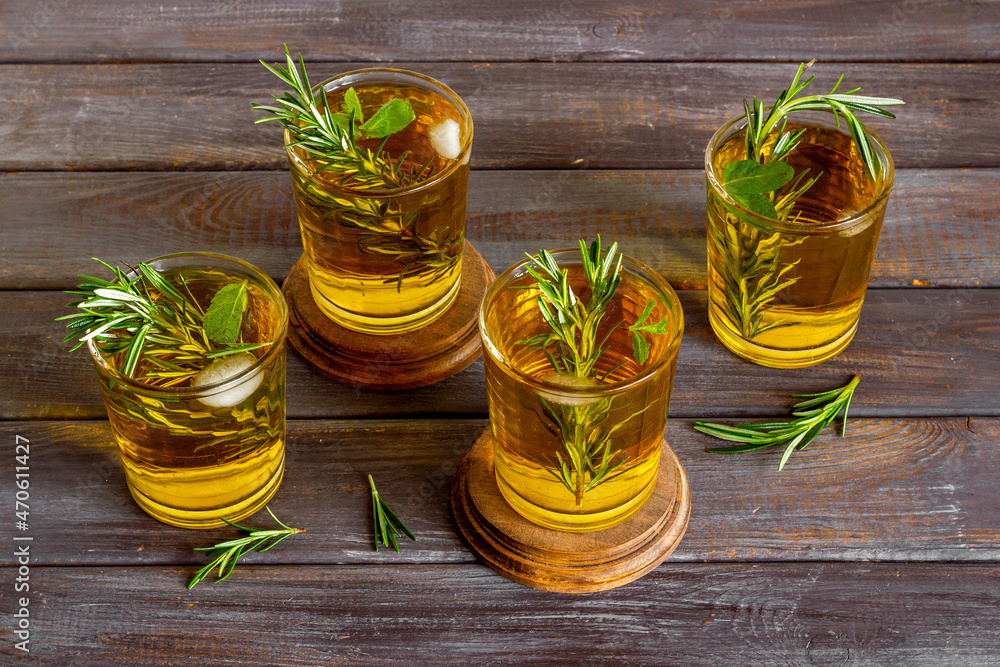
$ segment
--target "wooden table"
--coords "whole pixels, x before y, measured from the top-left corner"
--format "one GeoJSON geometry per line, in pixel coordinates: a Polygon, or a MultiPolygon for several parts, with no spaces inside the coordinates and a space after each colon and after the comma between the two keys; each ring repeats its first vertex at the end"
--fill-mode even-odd
{"type": "Polygon", "coordinates": [[[9,510],[1,531],[3,664],[151,664],[522,663],[972,665],[1000,663],[1000,323],[1000,106],[1000,8],[996,2],[634,2],[475,3],[447,0],[428,6],[391,0],[279,3],[168,2],[4,2],[0,27],[0,86],[6,103],[0,125],[0,329],[1,505],[9,510]],[[539,247],[566,246],[599,232],[663,273],[680,293],[687,321],[666,436],[691,475],[693,514],[686,537],[670,560],[639,582],[601,594],[566,596],[519,587],[478,564],[457,536],[448,502],[449,476],[465,449],[487,424],[482,362],[433,387],[398,393],[359,391],[327,381],[289,353],[287,474],[272,507],[280,518],[309,531],[254,559],[221,585],[184,586],[205,559],[192,551],[229,533],[172,529],[150,519],[131,501],[115,454],[93,370],[84,352],[68,353],[58,323],[77,273],[92,271],[91,256],[132,262],[180,250],[208,250],[242,257],[281,280],[301,251],[279,131],[272,125],[254,125],[251,105],[279,87],[256,59],[275,61],[283,41],[306,54],[314,80],[373,63],[391,62],[446,81],[469,103],[476,125],[468,236],[498,271],[539,247]],[[908,100],[897,121],[871,123],[893,151],[899,169],[857,337],[844,354],[819,368],[771,371],[738,360],[716,342],[706,322],[703,150],[715,128],[738,112],[744,95],[772,99],[801,59],[816,57],[817,86],[828,86],[842,71],[851,85],[908,100]],[[711,440],[691,430],[692,419],[785,415],[790,394],[839,387],[855,372],[862,377],[846,439],[829,432],[777,473],[777,451],[723,458],[702,453],[711,440]],[[396,553],[373,551],[367,472],[420,538],[396,553]],[[15,438],[30,440],[30,518],[26,532],[15,529],[15,438]],[[30,599],[30,656],[15,649],[12,631],[22,595],[30,599]],[[30,592],[16,592],[17,549],[30,544],[30,592]]]}

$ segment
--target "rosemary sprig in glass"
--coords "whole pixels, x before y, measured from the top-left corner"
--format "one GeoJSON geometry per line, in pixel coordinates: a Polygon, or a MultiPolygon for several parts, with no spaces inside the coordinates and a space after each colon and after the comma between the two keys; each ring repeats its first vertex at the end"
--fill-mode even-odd
{"type": "Polygon", "coordinates": [[[285,44],[286,65],[260,63],[293,89],[278,96],[272,96],[279,106],[252,103],[253,109],[270,113],[254,123],[277,121],[288,131],[293,140],[287,147],[296,147],[318,161],[320,171],[331,171],[341,177],[340,184],[359,190],[379,190],[400,188],[420,181],[428,165],[406,172],[403,166],[407,153],[393,159],[383,149],[388,137],[406,127],[415,117],[412,107],[405,99],[395,98],[387,102],[368,120],[364,121],[360,101],[352,87],[345,96],[345,108],[341,111],[331,110],[325,91],[313,92],[301,53],[297,67],[285,44]],[[357,139],[382,139],[374,150],[357,144],[357,139]]]}
{"type": "Polygon", "coordinates": [[[292,528],[279,521],[267,506],[267,511],[281,529],[256,530],[222,519],[229,525],[237,529],[244,537],[222,542],[211,547],[195,548],[196,551],[207,552],[212,561],[198,571],[186,587],[190,590],[217,569],[216,583],[228,578],[235,568],[240,558],[251,551],[262,553],[269,550],[291,535],[305,532],[305,529],[292,528]]]}
{"type": "Polygon", "coordinates": [[[904,101],[895,98],[864,96],[857,94],[860,87],[844,92],[837,92],[843,80],[843,74],[828,94],[797,97],[813,82],[814,76],[801,81],[802,75],[815,61],[800,64],[790,86],[781,92],[769,110],[765,110],[762,102],[754,96],[752,105],[744,100],[745,115],[747,122],[745,141],[747,158],[761,164],[781,161],[797,146],[804,129],[794,133],[785,131],[788,114],[799,111],[816,110],[828,110],[832,112],[838,125],[842,116],[861,155],[870,178],[877,178],[881,171],[881,165],[875,160],[870,138],[855,112],[861,112],[892,119],[896,116],[881,107],[903,105],[904,101]],[[765,146],[771,133],[777,129],[778,139],[769,152],[765,152],[765,146]]]}
{"type": "Polygon", "coordinates": [[[269,113],[255,123],[276,121],[287,130],[292,140],[286,147],[300,150],[314,162],[317,174],[328,174],[335,185],[351,189],[352,194],[347,196],[329,191],[323,182],[308,178],[296,178],[302,195],[314,207],[326,210],[324,222],[339,225],[356,233],[356,245],[363,254],[394,261],[401,267],[398,275],[386,278],[386,282],[396,282],[398,292],[405,278],[419,276],[428,282],[453,270],[460,256],[462,236],[441,228],[428,233],[420,233],[420,210],[404,210],[398,198],[358,196],[354,193],[377,193],[409,187],[424,181],[433,174],[433,155],[421,164],[408,164],[409,150],[394,158],[384,148],[389,137],[409,126],[416,116],[409,102],[401,98],[392,98],[366,120],[356,91],[352,87],[346,91],[342,109],[332,109],[325,91],[313,91],[301,53],[296,64],[285,45],[286,65],[260,63],[293,89],[273,98],[278,106],[253,103],[253,109],[269,113]],[[375,143],[367,140],[379,140],[373,149],[366,144],[375,143]]]}
{"type": "MultiPolygon", "coordinates": [[[[550,331],[518,342],[532,350],[542,351],[558,377],[568,378],[577,386],[598,385],[626,362],[622,362],[598,377],[595,368],[600,358],[608,349],[607,342],[613,332],[621,323],[612,326],[602,340],[598,340],[598,331],[608,305],[621,283],[620,270],[623,257],[617,253],[617,242],[604,253],[599,237],[589,246],[581,239],[580,248],[584,277],[591,294],[585,302],[578,298],[569,282],[569,271],[559,266],[552,254],[544,249],[529,258],[535,266],[528,265],[527,270],[536,284],[514,288],[539,290],[536,299],[540,313],[550,331]]],[[[575,498],[577,506],[583,506],[585,494],[599,485],[616,477],[627,460],[620,450],[612,449],[611,435],[631,419],[649,407],[644,407],[628,418],[610,426],[605,425],[611,410],[612,398],[602,398],[586,403],[564,402],[538,395],[543,417],[552,424],[550,430],[560,438],[560,450],[540,463],[546,471],[562,483],[575,498]]],[[[646,323],[656,303],[651,298],[640,317],[628,329],[633,335],[633,351],[637,362],[643,364],[647,361],[650,347],[645,335],[665,335],[668,316],[655,323],[646,323]]]]}
{"type": "Polygon", "coordinates": [[[201,371],[211,360],[268,346],[270,342],[245,344],[240,341],[240,328],[247,306],[247,281],[225,285],[213,297],[207,309],[203,310],[191,293],[183,274],[178,276],[180,287],[173,286],[155,269],[143,262],[131,271],[131,278],[120,268],[94,258],[112,272],[114,281],[85,275],[80,276],[85,282],[67,293],[81,298],[67,305],[80,311],[57,319],[65,322],[70,333],[63,339],[64,344],[78,337],[74,350],[95,339],[99,350],[106,358],[125,352],[118,371],[127,377],[133,377],[140,362],[145,362],[142,375],[144,382],[168,386],[180,384],[201,371]]]}
{"type": "Polygon", "coordinates": [[[387,547],[391,546],[399,554],[398,537],[404,534],[414,541],[418,540],[380,496],[375,486],[372,476],[368,474],[368,480],[371,490],[373,509],[373,517],[375,537],[375,550],[379,551],[380,544],[387,547]]]}
{"type": "MultiPolygon", "coordinates": [[[[723,169],[724,188],[733,199],[757,215],[780,221],[797,220],[798,215],[792,216],[797,199],[812,187],[823,174],[795,173],[785,160],[799,144],[805,129],[787,131],[788,115],[799,111],[830,110],[839,126],[842,117],[847,125],[870,178],[877,179],[881,172],[881,163],[875,159],[870,137],[856,114],[866,113],[886,118],[896,117],[882,107],[905,104],[902,100],[858,95],[858,88],[838,93],[843,74],[828,94],[801,95],[814,78],[801,79],[805,71],[812,63],[800,64],[790,86],[781,92],[772,106],[767,109],[755,96],[752,103],[744,101],[745,118],[744,139],[746,159],[729,163],[723,169]]],[[[792,272],[797,262],[781,263],[781,251],[804,240],[789,242],[755,219],[727,205],[726,224],[709,225],[709,238],[722,262],[714,268],[723,280],[726,314],[744,338],[752,339],[768,331],[796,324],[780,320],[764,324],[764,315],[778,293],[799,280],[792,272]]]]}
{"type": "Polygon", "coordinates": [[[731,454],[745,452],[780,445],[785,447],[778,466],[780,472],[794,451],[802,450],[814,440],[823,428],[831,424],[842,410],[841,436],[846,434],[848,411],[853,394],[860,380],[860,376],[854,376],[850,382],[843,387],[820,393],[792,395],[792,398],[806,399],[794,405],[792,415],[797,418],[788,422],[763,422],[736,426],[698,421],[693,425],[696,430],[723,440],[745,444],[732,447],[706,448],[707,453],[731,454]]]}

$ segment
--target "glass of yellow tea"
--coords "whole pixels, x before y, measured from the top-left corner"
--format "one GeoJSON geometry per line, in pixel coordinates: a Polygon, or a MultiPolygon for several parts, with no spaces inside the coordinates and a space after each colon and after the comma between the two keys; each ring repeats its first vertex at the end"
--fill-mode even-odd
{"type": "Polygon", "coordinates": [[[86,292],[78,292],[94,311],[119,305],[126,315],[106,314],[105,321],[113,324],[101,335],[86,340],[99,378],[115,440],[119,446],[129,489],[139,506],[159,521],[187,528],[212,528],[253,514],[267,503],[279,486],[284,468],[285,416],[285,342],[288,314],[280,288],[266,275],[241,260],[208,253],[189,253],[164,256],[146,263],[114,285],[102,285],[92,278],[86,292]],[[130,343],[142,332],[141,353],[133,355],[130,343]],[[132,320],[117,320],[131,314],[132,320]]]}
{"type": "Polygon", "coordinates": [[[473,124],[467,105],[446,85],[420,74],[391,69],[365,69],[344,74],[313,87],[315,97],[325,96],[332,124],[349,129],[354,138],[327,155],[286,128],[285,140],[312,295],[319,308],[340,326],[372,334],[395,334],[422,328],[447,311],[459,293],[473,124]]]}
{"type": "Polygon", "coordinates": [[[744,115],[723,125],[712,138],[704,156],[707,184],[709,320],[721,342],[736,354],[760,365],[791,369],[820,363],[840,353],[854,337],[894,175],[893,160],[884,143],[866,129],[858,114],[895,118],[885,107],[904,105],[900,99],[859,95],[859,88],[841,91],[842,75],[827,94],[803,94],[815,77],[802,78],[813,62],[800,64],[789,87],[783,89],[772,106],[744,100],[744,115]]]}
{"type": "Polygon", "coordinates": [[[654,271],[634,260],[615,254],[615,245],[605,254],[581,243],[581,250],[561,250],[537,255],[511,267],[491,285],[481,305],[479,323],[485,351],[485,365],[497,482],[504,498],[523,517],[546,528],[583,533],[608,528],[628,518],[641,508],[655,487],[674,372],[683,329],[682,310],[673,289],[654,271]],[[539,276],[550,285],[543,290],[539,276]]]}
{"type": "Polygon", "coordinates": [[[709,320],[721,343],[739,356],[765,366],[788,368],[808,366],[831,359],[849,344],[856,331],[894,175],[893,160],[885,144],[869,131],[873,154],[881,168],[876,179],[869,178],[854,140],[846,127],[837,128],[832,114],[820,111],[797,115],[786,127],[789,132],[803,131],[797,147],[784,160],[795,172],[817,177],[814,183],[796,198],[791,216],[783,221],[752,211],[727,193],[722,175],[727,164],[746,159],[744,118],[733,119],[715,133],[706,153],[708,228],[709,320]]]}

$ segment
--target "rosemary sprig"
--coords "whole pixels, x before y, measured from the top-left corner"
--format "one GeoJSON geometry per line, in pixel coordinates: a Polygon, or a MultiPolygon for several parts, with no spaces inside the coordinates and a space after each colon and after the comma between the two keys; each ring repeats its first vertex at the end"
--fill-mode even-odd
{"type": "MultiPolygon", "coordinates": [[[[346,91],[341,109],[332,109],[325,91],[313,91],[301,53],[296,64],[285,44],[286,65],[260,63],[292,89],[274,98],[278,106],[253,103],[253,109],[269,113],[255,123],[278,121],[294,140],[285,147],[301,150],[315,162],[317,174],[326,174],[330,183],[359,192],[374,192],[409,187],[427,179],[434,174],[433,155],[421,164],[408,162],[412,152],[406,151],[394,158],[384,148],[389,137],[407,127],[416,116],[409,102],[401,98],[392,98],[366,120],[356,91],[352,87],[346,91]]],[[[427,233],[420,232],[421,210],[405,210],[398,198],[350,196],[328,190],[327,183],[299,175],[293,170],[299,195],[311,207],[323,211],[323,222],[337,225],[350,232],[359,251],[380,260],[392,260],[400,266],[399,274],[384,277],[385,284],[395,283],[399,292],[405,279],[420,279],[429,284],[454,270],[459,260],[465,231],[451,229],[452,225],[442,225],[427,233]]]]}
{"type": "Polygon", "coordinates": [[[769,109],[765,109],[762,101],[754,96],[752,104],[743,100],[745,114],[744,141],[746,159],[725,164],[723,176],[727,193],[755,213],[780,220],[787,220],[797,199],[817,181],[821,174],[805,180],[805,172],[795,175],[793,169],[783,161],[799,144],[806,129],[787,131],[787,115],[800,111],[830,110],[839,128],[842,115],[862,158],[866,174],[874,180],[881,172],[881,163],[875,159],[870,137],[855,112],[862,112],[886,118],[896,118],[893,114],[881,107],[905,104],[901,99],[857,95],[859,88],[837,94],[843,79],[842,74],[829,94],[800,96],[815,78],[802,79],[803,74],[815,61],[800,64],[790,86],[782,91],[769,109]],[[773,135],[777,136],[769,150],[767,145],[773,135]],[[791,186],[779,193],[791,181],[791,186]]]}
{"type": "Polygon", "coordinates": [[[282,529],[257,530],[231,522],[223,518],[223,521],[238,530],[244,537],[222,542],[211,547],[195,548],[196,551],[207,552],[212,561],[198,571],[186,587],[190,590],[217,569],[216,583],[228,578],[235,568],[239,559],[247,553],[255,551],[259,553],[266,552],[288,537],[295,534],[305,532],[305,529],[291,528],[280,521],[267,506],[267,511],[275,521],[280,525],[282,529]]]}
{"type": "MultiPolygon", "coordinates": [[[[517,342],[533,350],[543,352],[557,375],[572,380],[581,386],[591,383],[597,386],[627,361],[605,371],[599,379],[595,369],[600,358],[609,348],[607,341],[619,324],[611,327],[602,339],[598,341],[598,331],[606,311],[621,282],[620,272],[623,256],[617,253],[617,242],[604,253],[599,235],[589,248],[584,240],[579,241],[584,277],[591,294],[585,302],[578,298],[569,282],[569,271],[559,266],[551,252],[542,249],[537,256],[529,256],[528,274],[536,281],[533,285],[514,288],[537,290],[536,302],[549,331],[517,342]]],[[[612,399],[605,398],[582,404],[572,402],[562,403],[539,395],[540,415],[550,423],[546,426],[560,441],[560,449],[539,463],[574,496],[577,506],[582,506],[587,492],[621,474],[627,460],[619,449],[612,449],[612,434],[633,417],[643,412],[648,406],[609,428],[605,424],[612,408],[612,399]]],[[[668,316],[655,323],[648,322],[656,301],[650,299],[641,315],[628,329],[632,336],[634,357],[641,366],[648,360],[650,348],[646,335],[666,335],[668,316]]]]}
{"type": "Polygon", "coordinates": [[[539,402],[545,416],[552,424],[547,428],[560,439],[560,448],[553,457],[544,457],[545,469],[572,493],[578,506],[583,506],[585,494],[605,482],[612,480],[623,472],[621,468],[628,460],[618,449],[612,449],[612,435],[634,417],[644,412],[651,404],[645,406],[623,420],[609,427],[604,424],[611,412],[611,399],[603,398],[585,405],[569,405],[547,400],[544,396],[538,396],[539,402]]]}
{"type": "Polygon", "coordinates": [[[723,312],[739,330],[743,338],[752,339],[766,332],[795,324],[784,320],[777,320],[765,323],[764,316],[778,292],[795,283],[799,277],[788,275],[800,261],[781,263],[782,249],[801,243],[805,239],[787,240],[776,234],[766,234],[755,226],[735,222],[731,224],[709,224],[709,241],[715,245],[717,257],[721,258],[721,266],[716,266],[716,272],[723,282],[723,293],[725,297],[722,303],[723,312]]]}
{"type": "Polygon", "coordinates": [[[759,163],[782,161],[797,146],[804,131],[786,132],[787,115],[796,111],[819,110],[832,111],[838,126],[842,115],[862,157],[866,171],[873,180],[881,173],[881,166],[874,156],[870,138],[855,112],[861,112],[892,119],[896,116],[882,107],[906,104],[900,99],[857,95],[859,88],[837,93],[843,79],[842,74],[829,93],[817,95],[798,97],[813,80],[813,76],[801,81],[802,74],[816,61],[800,64],[790,86],[781,92],[769,110],[765,110],[762,102],[754,96],[752,105],[744,100],[745,115],[747,122],[745,137],[746,156],[759,163]],[[769,154],[765,156],[765,146],[771,133],[776,130],[779,135],[769,154]]]}
{"type": "Polygon", "coordinates": [[[623,256],[619,253],[616,259],[617,243],[613,244],[606,253],[602,253],[600,236],[589,248],[583,240],[579,241],[585,277],[591,293],[586,303],[578,299],[569,283],[568,270],[560,268],[552,254],[546,250],[540,250],[537,256],[527,255],[538,269],[529,264],[526,269],[536,283],[524,289],[539,289],[536,300],[543,318],[550,329],[550,333],[538,335],[518,342],[532,349],[543,350],[556,372],[570,374],[580,378],[590,377],[599,358],[607,349],[604,345],[611,332],[601,342],[597,343],[597,332],[607,304],[613,296],[620,283],[620,269],[623,256]],[[551,345],[555,347],[555,352],[546,349],[551,345]]]}
{"type": "MultiPolygon", "coordinates": [[[[733,199],[758,215],[781,221],[789,221],[799,197],[811,188],[823,174],[807,177],[807,171],[797,174],[785,161],[801,140],[805,129],[787,131],[787,116],[793,112],[825,109],[833,112],[838,128],[842,116],[862,157],[866,174],[875,180],[881,172],[881,163],[875,159],[870,137],[856,113],[866,113],[886,118],[896,118],[883,107],[905,104],[901,99],[857,95],[858,89],[837,93],[843,80],[843,74],[828,94],[801,96],[815,77],[801,78],[814,61],[800,64],[790,86],[782,91],[768,110],[756,96],[751,104],[744,99],[745,120],[744,139],[746,159],[726,164],[723,169],[724,188],[733,199]],[[776,134],[773,145],[767,146],[776,134]]],[[[787,241],[756,220],[724,204],[723,220],[709,226],[709,240],[721,261],[716,260],[716,271],[722,278],[726,315],[744,338],[752,339],[768,331],[797,323],[781,320],[764,324],[764,315],[779,292],[797,282],[798,276],[790,275],[797,262],[781,264],[781,250],[804,240],[787,241]]]]}
{"type": "Polygon", "coordinates": [[[393,548],[398,554],[399,550],[397,537],[404,534],[412,540],[416,541],[416,537],[404,524],[380,496],[375,486],[372,476],[368,474],[368,480],[370,485],[373,508],[373,515],[375,538],[375,550],[378,551],[380,545],[393,548]]]}
{"type": "Polygon", "coordinates": [[[778,445],[785,447],[777,469],[782,470],[792,453],[803,449],[815,439],[822,429],[831,424],[842,410],[841,436],[845,435],[849,408],[853,393],[860,380],[860,376],[854,376],[850,382],[843,387],[820,393],[792,395],[792,398],[806,399],[794,405],[792,415],[797,418],[788,422],[764,422],[735,426],[697,421],[694,426],[696,430],[726,441],[747,443],[739,446],[704,449],[708,453],[731,454],[756,450],[778,445]]]}
{"type": "Polygon", "coordinates": [[[126,377],[133,377],[141,361],[146,361],[142,379],[166,386],[179,384],[196,374],[215,358],[255,350],[271,343],[242,344],[239,340],[239,327],[247,308],[246,281],[223,286],[204,311],[192,295],[182,274],[178,276],[179,288],[173,285],[148,264],[139,263],[130,279],[121,268],[93,258],[112,272],[114,280],[110,281],[87,275],[80,276],[85,282],[67,293],[81,298],[67,305],[81,311],[55,319],[64,322],[70,332],[63,340],[63,344],[79,337],[73,351],[95,338],[101,353],[108,357],[125,353],[118,370],[126,377]]]}
{"type": "Polygon", "coordinates": [[[278,106],[252,103],[253,109],[270,113],[254,123],[278,121],[295,140],[286,147],[296,147],[320,162],[320,171],[330,171],[340,178],[340,184],[362,190],[398,188],[420,181],[429,165],[425,164],[408,172],[403,171],[407,152],[393,160],[383,149],[387,138],[406,127],[415,117],[412,107],[406,100],[399,98],[388,100],[368,121],[364,120],[359,100],[353,87],[346,92],[343,112],[331,110],[325,91],[314,93],[300,52],[298,68],[285,44],[286,65],[260,63],[293,89],[279,96],[272,95],[278,106]],[[358,144],[357,139],[382,139],[374,150],[358,144]]]}

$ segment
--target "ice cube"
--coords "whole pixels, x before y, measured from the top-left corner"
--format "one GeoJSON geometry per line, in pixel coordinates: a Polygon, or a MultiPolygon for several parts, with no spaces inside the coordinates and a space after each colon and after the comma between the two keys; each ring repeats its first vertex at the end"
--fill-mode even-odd
{"type": "MultiPolygon", "coordinates": [[[[571,390],[595,388],[599,386],[595,379],[554,372],[539,378],[546,383],[571,390]]],[[[557,393],[555,388],[553,391],[538,390],[538,395],[551,403],[577,407],[592,404],[601,399],[592,396],[557,393]]]]}
{"type": "Polygon", "coordinates": [[[453,159],[457,158],[461,151],[461,136],[459,123],[452,119],[447,119],[429,130],[429,136],[431,144],[435,151],[442,157],[446,159],[453,159]]]}
{"type": "MultiPolygon", "coordinates": [[[[240,353],[217,358],[193,377],[191,383],[193,387],[199,387],[217,383],[239,374],[254,364],[258,359],[250,353],[240,353]]],[[[237,379],[232,382],[223,384],[218,387],[211,393],[200,398],[200,402],[210,407],[217,408],[232,407],[238,405],[255,391],[262,381],[262,372],[259,370],[247,377],[237,379]]]]}

